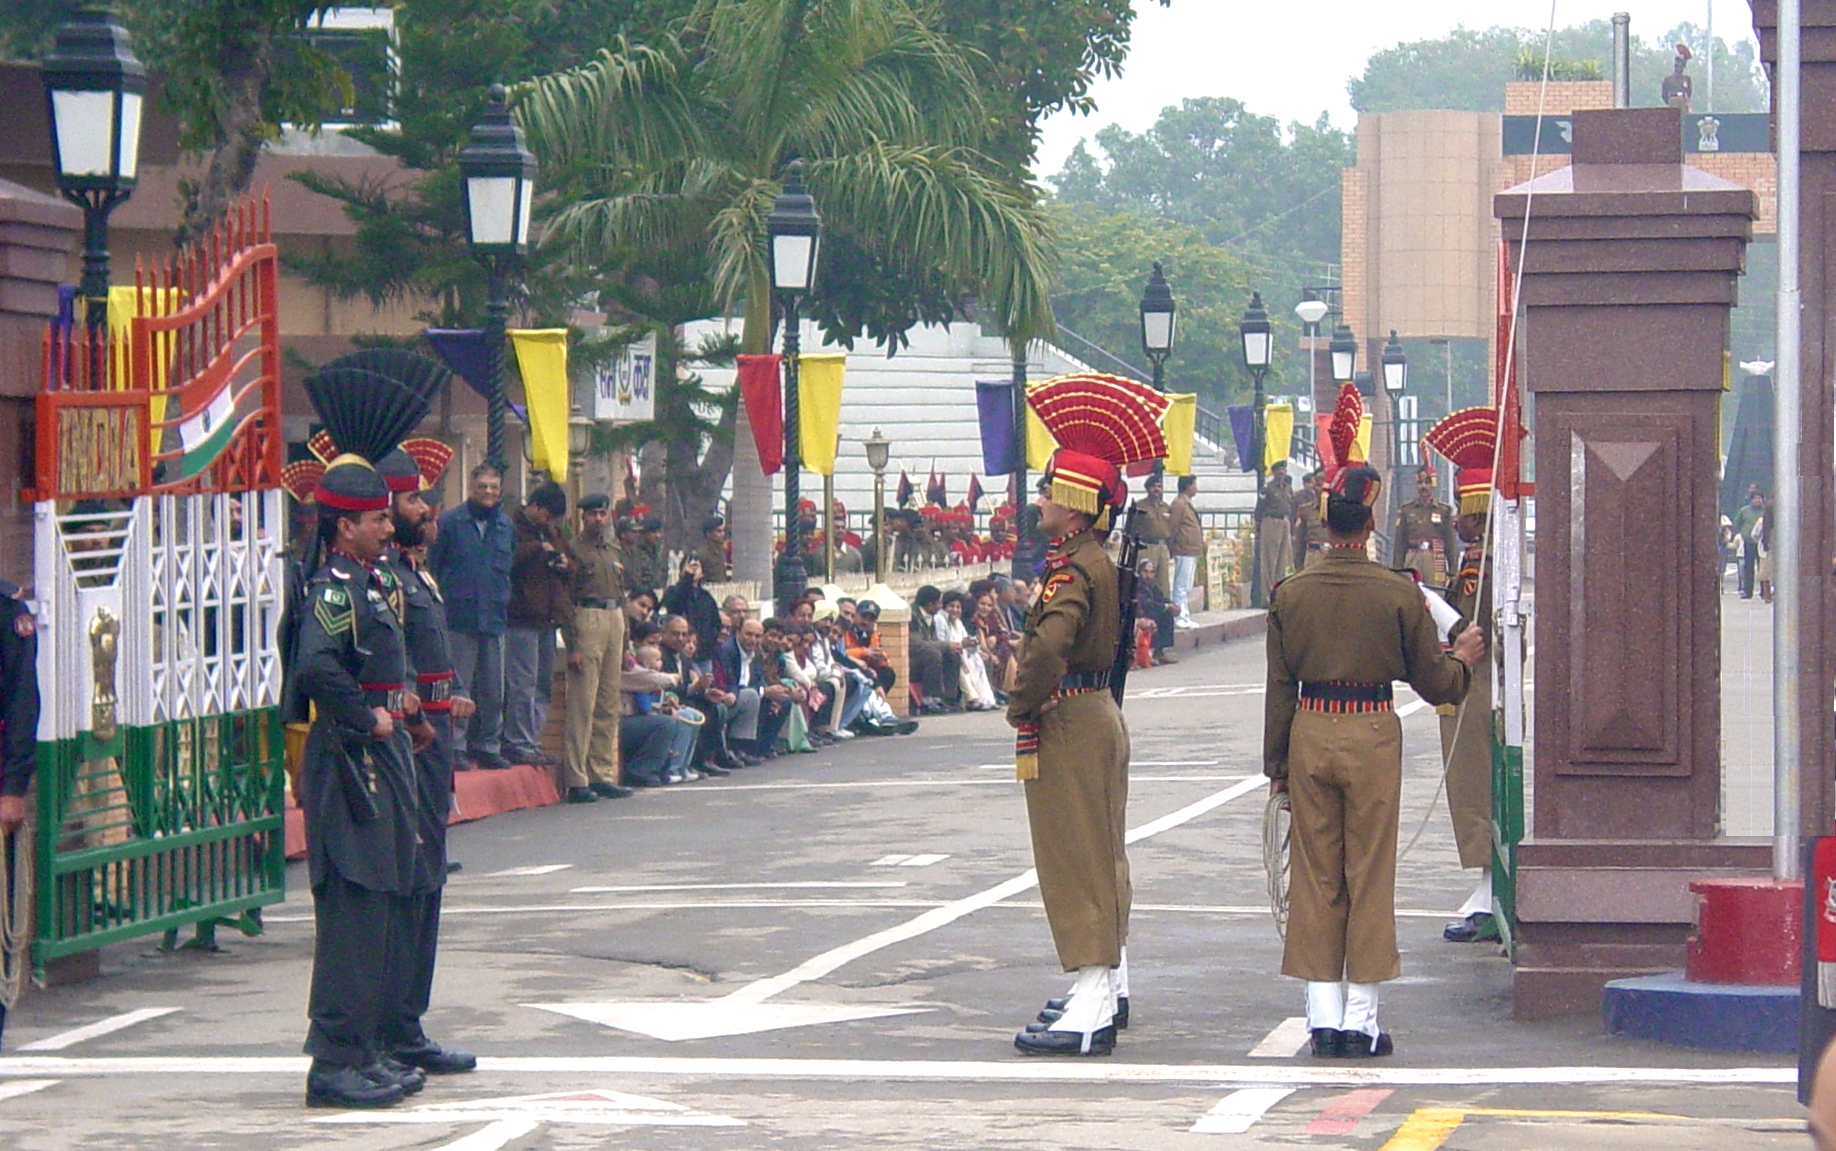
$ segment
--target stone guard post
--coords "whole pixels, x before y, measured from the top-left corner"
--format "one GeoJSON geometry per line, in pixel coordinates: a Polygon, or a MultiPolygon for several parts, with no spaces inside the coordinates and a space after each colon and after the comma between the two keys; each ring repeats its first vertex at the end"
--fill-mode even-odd
{"type": "Polygon", "coordinates": [[[1572,165],[1497,195],[1494,206],[1514,262],[1524,262],[1518,340],[1520,377],[1534,397],[1535,475],[1539,495],[1533,809],[1530,836],[1518,849],[1515,1014],[1521,1019],[1598,1010],[1607,980],[1682,968],[1696,908],[1687,883],[1705,876],[1764,873],[1770,865],[1769,845],[1719,839],[1719,596],[1715,575],[1719,421],[1729,317],[1757,209],[1753,192],[1683,164],[1677,109],[1575,111],[1572,165]]]}

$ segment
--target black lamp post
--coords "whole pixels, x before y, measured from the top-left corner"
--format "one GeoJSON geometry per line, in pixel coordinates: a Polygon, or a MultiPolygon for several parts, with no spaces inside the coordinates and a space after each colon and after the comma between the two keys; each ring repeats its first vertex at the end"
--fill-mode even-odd
{"type": "MultiPolygon", "coordinates": [[[[1408,367],[1407,358],[1393,328],[1380,356],[1382,383],[1391,411],[1391,448],[1393,460],[1394,506],[1400,509],[1403,503],[1404,455],[1402,441],[1402,417],[1400,403],[1406,389],[1408,367]]],[[[1392,564],[1400,567],[1405,557],[1403,553],[1404,542],[1399,533],[1392,543],[1392,564]]]]}
{"type": "MultiPolygon", "coordinates": [[[[1155,261],[1139,305],[1143,349],[1152,366],[1152,385],[1158,391],[1165,391],[1164,364],[1173,347],[1177,314],[1176,303],[1160,262],[1155,261]]],[[[1152,475],[1159,479],[1164,473],[1164,461],[1156,461],[1152,475]]]]}
{"type": "Polygon", "coordinates": [[[788,164],[783,187],[767,220],[773,287],[783,298],[785,380],[784,397],[785,550],[776,570],[774,601],[777,610],[783,614],[807,586],[807,572],[797,527],[800,496],[800,408],[799,404],[800,298],[812,289],[819,254],[821,223],[813,201],[802,180],[803,162],[794,159],[788,164]]]}
{"type": "Polygon", "coordinates": [[[886,543],[887,529],[884,520],[884,473],[889,464],[891,442],[884,437],[880,429],[876,426],[871,437],[863,443],[867,460],[874,475],[875,580],[884,584],[886,576],[886,543]]]}
{"type": "Polygon", "coordinates": [[[527,251],[537,163],[509,113],[505,86],[494,84],[482,119],[471,130],[469,142],[456,159],[464,180],[468,237],[473,253],[487,270],[487,303],[484,333],[488,358],[487,459],[501,469],[505,466],[504,427],[507,405],[503,381],[509,293],[507,274],[527,251]]]}
{"type": "Polygon", "coordinates": [[[108,217],[116,206],[130,196],[136,184],[146,74],[133,52],[130,37],[104,6],[85,10],[58,29],[52,53],[44,59],[41,70],[48,106],[58,185],[64,196],[82,209],[85,217],[84,263],[80,288],[86,302],[86,323],[94,346],[105,340],[109,282],[108,217]]]}
{"type": "Polygon", "coordinates": [[[1256,510],[1253,539],[1251,606],[1264,607],[1261,565],[1261,516],[1259,507],[1265,482],[1264,411],[1265,404],[1264,389],[1266,375],[1272,362],[1272,328],[1259,291],[1255,291],[1239,326],[1244,364],[1252,375],[1254,387],[1252,415],[1252,449],[1257,480],[1256,510]]]}
{"type": "Polygon", "coordinates": [[[1342,323],[1335,328],[1329,347],[1332,375],[1335,383],[1342,385],[1354,379],[1357,355],[1357,343],[1353,332],[1349,325],[1342,323]]]}

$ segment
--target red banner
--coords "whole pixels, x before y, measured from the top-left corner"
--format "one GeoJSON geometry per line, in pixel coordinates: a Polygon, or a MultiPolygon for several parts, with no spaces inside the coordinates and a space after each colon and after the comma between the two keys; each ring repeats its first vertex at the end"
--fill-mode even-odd
{"type": "Polygon", "coordinates": [[[738,380],[763,474],[768,476],[776,474],[783,466],[783,415],[781,373],[781,356],[775,355],[738,355],[738,380]]]}

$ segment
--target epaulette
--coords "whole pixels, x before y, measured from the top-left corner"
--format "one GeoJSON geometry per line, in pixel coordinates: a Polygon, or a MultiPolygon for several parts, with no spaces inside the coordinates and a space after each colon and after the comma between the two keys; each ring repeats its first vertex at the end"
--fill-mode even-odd
{"type": "Polygon", "coordinates": [[[1072,561],[1070,555],[1061,553],[1047,558],[1044,563],[1043,572],[1048,573],[1055,572],[1071,566],[1072,561]]]}

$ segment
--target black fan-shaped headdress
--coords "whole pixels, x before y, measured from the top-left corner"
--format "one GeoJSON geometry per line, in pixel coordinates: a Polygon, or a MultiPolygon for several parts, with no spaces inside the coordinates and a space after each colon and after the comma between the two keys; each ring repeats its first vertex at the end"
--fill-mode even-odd
{"type": "Polygon", "coordinates": [[[374,467],[400,443],[427,414],[435,394],[450,376],[445,368],[431,360],[399,349],[370,349],[335,359],[306,380],[307,393],[340,455],[331,461],[315,493],[319,503],[337,510],[364,511],[388,506],[388,488],[374,467]]]}

